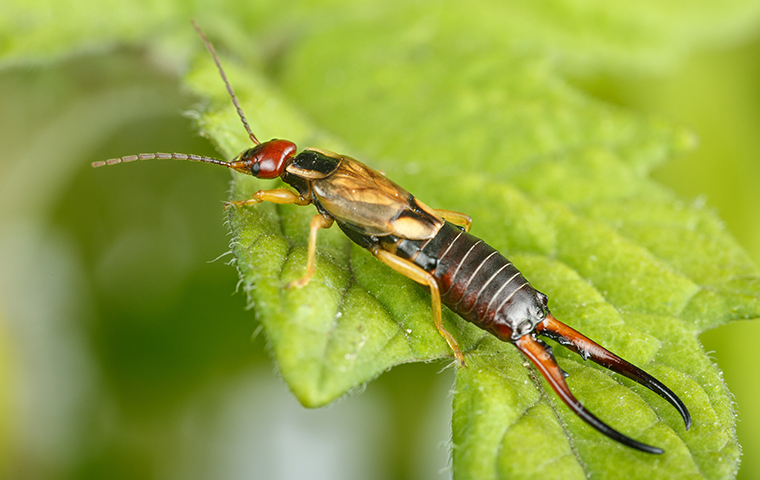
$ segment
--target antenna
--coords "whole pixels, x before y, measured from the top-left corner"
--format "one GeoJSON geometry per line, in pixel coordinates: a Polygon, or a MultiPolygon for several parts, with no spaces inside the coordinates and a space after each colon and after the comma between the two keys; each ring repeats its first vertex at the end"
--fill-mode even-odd
{"type": "MultiPolygon", "coordinates": [[[[130,162],[139,160],[160,159],[165,159],[186,160],[214,164],[236,169],[236,165],[232,163],[221,160],[215,158],[192,154],[174,153],[143,153],[136,155],[130,155],[118,158],[114,158],[103,161],[92,162],[91,165],[96,168],[104,166],[130,162]]],[[[250,138],[256,146],[261,144],[252,132],[232,87],[228,80],[213,46],[193,19],[192,24],[194,28],[200,36],[211,55],[225,84],[229,94],[240,118],[250,138]]]]}
{"type": "Polygon", "coordinates": [[[142,154],[126,156],[118,158],[114,158],[103,161],[92,162],[91,166],[96,168],[108,165],[112,165],[120,163],[126,163],[139,160],[160,159],[165,159],[186,160],[214,164],[234,168],[231,163],[210,157],[191,154],[173,153],[144,153],[142,154]]]}
{"type": "Polygon", "coordinates": [[[261,144],[251,130],[249,126],[246,118],[239,103],[231,85],[227,78],[223,68],[215,51],[214,47],[194,20],[191,20],[193,26],[197,33],[199,34],[211,55],[225,84],[229,94],[240,118],[250,138],[256,146],[261,144]]]}

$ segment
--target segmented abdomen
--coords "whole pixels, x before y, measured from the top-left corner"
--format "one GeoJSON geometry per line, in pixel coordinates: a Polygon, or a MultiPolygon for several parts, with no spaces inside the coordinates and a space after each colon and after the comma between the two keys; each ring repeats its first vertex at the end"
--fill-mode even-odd
{"type": "Polygon", "coordinates": [[[493,331],[494,323],[505,324],[514,330],[517,326],[514,322],[520,322],[526,309],[536,308],[539,295],[516,267],[496,250],[483,241],[447,223],[434,238],[421,249],[423,253],[438,260],[436,268],[431,271],[438,283],[443,303],[467,320],[482,328],[493,331]]]}

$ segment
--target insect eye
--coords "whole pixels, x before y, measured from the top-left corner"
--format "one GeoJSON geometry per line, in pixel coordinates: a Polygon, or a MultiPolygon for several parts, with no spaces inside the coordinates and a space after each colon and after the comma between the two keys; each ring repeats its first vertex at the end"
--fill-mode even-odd
{"type": "Polygon", "coordinates": [[[258,177],[260,170],[260,164],[257,162],[252,164],[250,169],[251,175],[258,177]]]}

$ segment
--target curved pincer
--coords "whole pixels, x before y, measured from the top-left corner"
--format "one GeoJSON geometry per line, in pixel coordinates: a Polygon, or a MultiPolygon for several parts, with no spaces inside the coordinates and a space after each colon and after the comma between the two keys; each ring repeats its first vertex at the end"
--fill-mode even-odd
{"type": "Polygon", "coordinates": [[[535,334],[545,336],[574,351],[584,359],[590,359],[596,363],[608,369],[625,376],[648,388],[669,402],[679,413],[683,418],[687,431],[691,426],[691,417],[689,411],[679,397],[661,382],[649,374],[599,345],[579,332],[559,321],[549,314],[543,322],[537,325],[535,334]]]}
{"type": "Polygon", "coordinates": [[[558,365],[549,347],[543,342],[536,339],[531,333],[521,337],[514,342],[516,347],[535,365],[556,393],[569,408],[584,421],[603,434],[627,446],[647,453],[660,454],[665,453],[662,449],[645,444],[632,439],[615,430],[600,420],[583,406],[573,395],[566,382],[564,373],[558,365]]]}

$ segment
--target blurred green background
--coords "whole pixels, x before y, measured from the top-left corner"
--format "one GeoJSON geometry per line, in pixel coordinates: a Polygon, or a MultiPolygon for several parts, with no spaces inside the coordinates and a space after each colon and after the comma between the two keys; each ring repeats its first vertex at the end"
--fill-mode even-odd
{"type": "MultiPolygon", "coordinates": [[[[4,478],[183,478],[425,479],[447,477],[452,370],[441,371],[444,364],[402,365],[386,373],[362,392],[325,409],[307,412],[292,398],[270,362],[262,336],[256,336],[255,312],[244,310],[245,296],[236,290],[237,274],[227,263],[228,240],[222,210],[230,173],[208,166],[177,162],[147,162],[95,171],[88,163],[130,153],[168,151],[216,155],[210,144],[195,135],[191,120],[182,115],[198,101],[184,93],[179,80],[185,56],[173,56],[174,64],[149,45],[98,45],[44,63],[17,59],[0,69],[0,431],[0,475],[4,478]]],[[[653,176],[690,201],[705,202],[717,211],[742,245],[760,262],[760,72],[760,34],[704,45],[663,71],[635,74],[600,73],[570,80],[590,95],[645,113],[656,113],[693,127],[701,139],[699,149],[658,169],[653,176]]],[[[760,391],[760,376],[752,370],[760,363],[758,322],[741,322],[705,333],[701,338],[724,372],[739,409],[738,435],[745,452],[739,478],[760,478],[760,391]]],[[[188,25],[187,42],[196,42],[188,25]]]]}

